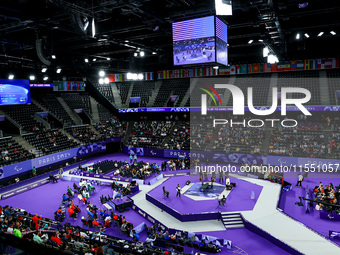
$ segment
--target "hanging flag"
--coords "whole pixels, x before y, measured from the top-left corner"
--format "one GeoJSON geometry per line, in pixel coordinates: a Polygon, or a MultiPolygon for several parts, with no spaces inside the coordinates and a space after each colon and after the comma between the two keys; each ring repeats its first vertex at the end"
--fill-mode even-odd
{"type": "Polygon", "coordinates": [[[220,68],[219,71],[219,75],[230,75],[230,67],[222,67],[224,68],[220,68]]]}
{"type": "Polygon", "coordinates": [[[265,64],[264,65],[264,72],[271,72],[272,71],[271,64],[269,63],[265,64]]]}
{"type": "Polygon", "coordinates": [[[163,72],[161,71],[157,71],[157,79],[163,79],[163,72]]]}
{"type": "Polygon", "coordinates": [[[253,73],[259,73],[259,64],[253,64],[253,73]]]}
{"type": "Polygon", "coordinates": [[[290,62],[289,61],[285,61],[283,64],[283,70],[286,71],[290,70],[290,62]]]}
{"type": "Polygon", "coordinates": [[[325,60],[323,59],[318,59],[317,62],[317,69],[325,69],[325,60]]]}
{"type": "Polygon", "coordinates": [[[109,82],[114,82],[115,80],[115,75],[113,74],[108,74],[109,82]]]}
{"type": "Polygon", "coordinates": [[[230,68],[230,74],[236,74],[236,68],[233,64],[230,68]]]}
{"type": "Polygon", "coordinates": [[[325,67],[326,69],[331,68],[332,68],[332,59],[325,59],[325,67]]]}
{"type": "Polygon", "coordinates": [[[279,62],[277,65],[277,71],[283,71],[284,69],[284,63],[283,62],[279,62]]]}
{"type": "Polygon", "coordinates": [[[311,69],[311,65],[310,60],[304,60],[304,70],[308,70],[311,69]]]}
{"type": "Polygon", "coordinates": [[[304,61],[300,60],[298,61],[297,62],[297,70],[303,70],[304,68],[304,61]]]}
{"type": "Polygon", "coordinates": [[[241,65],[236,65],[237,74],[240,74],[241,69],[241,65]]]}
{"type": "Polygon", "coordinates": [[[241,65],[240,69],[240,73],[242,74],[246,74],[247,72],[247,68],[248,70],[247,65],[241,65]]]}
{"type": "Polygon", "coordinates": [[[264,72],[264,68],[265,64],[259,64],[259,71],[260,73],[264,72]]]}
{"type": "MultiPolygon", "coordinates": [[[[194,77],[194,69],[190,69],[185,71],[185,72],[188,72],[188,75],[184,77],[194,77]]],[[[186,75],[186,73],[183,74],[186,75]]]]}
{"type": "Polygon", "coordinates": [[[289,71],[290,70],[297,70],[298,69],[297,66],[297,61],[290,61],[290,65],[289,63],[290,67],[289,71]]]}
{"type": "Polygon", "coordinates": [[[332,61],[332,68],[339,68],[339,59],[333,58],[332,61]]]}
{"type": "Polygon", "coordinates": [[[275,64],[271,64],[271,72],[277,72],[278,70],[278,63],[273,63],[275,64]]]}

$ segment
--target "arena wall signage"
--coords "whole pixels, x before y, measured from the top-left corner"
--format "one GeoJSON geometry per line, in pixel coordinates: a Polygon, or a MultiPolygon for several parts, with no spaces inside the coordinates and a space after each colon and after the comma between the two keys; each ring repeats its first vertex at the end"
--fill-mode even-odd
{"type": "Polygon", "coordinates": [[[89,145],[83,146],[60,152],[33,159],[3,167],[0,170],[0,179],[2,179],[21,174],[30,171],[34,165],[38,169],[54,164],[67,161],[71,159],[75,156],[79,158],[90,155],[95,153],[104,152],[106,151],[106,145],[105,141],[100,143],[96,143],[89,145]]]}

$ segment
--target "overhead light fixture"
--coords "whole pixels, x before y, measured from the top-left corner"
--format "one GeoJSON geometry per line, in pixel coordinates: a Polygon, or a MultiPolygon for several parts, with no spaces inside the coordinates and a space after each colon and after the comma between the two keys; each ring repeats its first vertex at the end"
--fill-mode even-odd
{"type": "Polygon", "coordinates": [[[136,51],[134,54],[134,57],[137,57],[138,55],[138,53],[136,51]]]}
{"type": "Polygon", "coordinates": [[[94,62],[98,59],[94,58],[93,61],[94,62]]]}
{"type": "Polygon", "coordinates": [[[107,59],[108,61],[112,59],[108,57],[107,59]]]}
{"type": "Polygon", "coordinates": [[[336,35],[336,32],[332,31],[329,32],[333,35],[336,35]]]}
{"type": "Polygon", "coordinates": [[[158,53],[156,52],[152,52],[153,55],[156,55],[158,53]]]}
{"type": "Polygon", "coordinates": [[[268,57],[269,52],[269,48],[268,47],[264,47],[263,50],[263,57],[268,57]]]}
{"type": "Polygon", "coordinates": [[[277,56],[273,54],[269,54],[267,58],[267,63],[274,64],[274,63],[278,63],[279,62],[277,56]]]}
{"type": "Polygon", "coordinates": [[[100,83],[98,84],[103,84],[104,83],[104,79],[102,78],[100,78],[98,82],[100,83]]]}
{"type": "Polygon", "coordinates": [[[95,37],[96,32],[95,31],[95,21],[93,17],[92,22],[92,37],[95,37]]]}
{"type": "Polygon", "coordinates": [[[132,75],[132,79],[135,80],[139,79],[138,78],[138,74],[137,73],[133,73],[132,75]]]}
{"type": "Polygon", "coordinates": [[[125,40],[125,43],[129,43],[129,40],[125,40]]]}
{"type": "Polygon", "coordinates": [[[263,42],[263,40],[261,39],[257,40],[260,42],[263,42]]]}
{"type": "Polygon", "coordinates": [[[109,84],[109,78],[107,76],[105,79],[104,77],[104,82],[105,84],[109,84]]]}
{"type": "Polygon", "coordinates": [[[296,35],[296,39],[299,40],[300,38],[300,33],[297,33],[296,35]]]}
{"type": "Polygon", "coordinates": [[[83,31],[86,31],[87,27],[88,29],[89,21],[87,17],[85,17],[84,20],[85,23],[84,24],[83,31]]]}
{"type": "Polygon", "coordinates": [[[140,53],[140,57],[144,57],[145,55],[144,51],[141,51],[140,53]]]}
{"type": "Polygon", "coordinates": [[[90,61],[86,58],[84,61],[87,63],[90,61]]]}
{"type": "Polygon", "coordinates": [[[303,35],[307,38],[309,38],[310,37],[308,33],[306,33],[303,35]]]}
{"type": "Polygon", "coordinates": [[[57,74],[61,73],[62,69],[61,68],[57,68],[56,73],[59,73],[57,74]]]}
{"type": "Polygon", "coordinates": [[[41,72],[45,73],[47,70],[46,66],[45,68],[44,66],[41,70],[41,72]]]}
{"type": "Polygon", "coordinates": [[[105,71],[101,70],[100,72],[99,70],[99,75],[100,77],[104,77],[105,75],[105,71]]]}
{"type": "Polygon", "coordinates": [[[138,80],[143,80],[144,79],[144,75],[141,73],[139,74],[138,75],[138,80]]]}
{"type": "Polygon", "coordinates": [[[252,44],[253,42],[253,40],[249,40],[248,43],[248,44],[252,44]]]}
{"type": "Polygon", "coordinates": [[[127,77],[128,80],[131,80],[132,78],[132,73],[127,73],[126,77],[127,77]]]}
{"type": "Polygon", "coordinates": [[[51,55],[52,59],[56,59],[56,55],[52,55],[52,57],[51,55]]]}
{"type": "Polygon", "coordinates": [[[33,81],[34,79],[35,81],[35,76],[34,75],[30,75],[29,78],[29,80],[33,81]]]}
{"type": "Polygon", "coordinates": [[[46,76],[42,79],[45,81],[49,79],[48,78],[50,77],[46,76]]]}
{"type": "Polygon", "coordinates": [[[13,74],[9,74],[8,79],[12,80],[13,78],[14,80],[14,75],[13,74]]]}
{"type": "Polygon", "coordinates": [[[213,69],[217,69],[215,70],[219,69],[219,66],[214,66],[213,69]]]}
{"type": "Polygon", "coordinates": [[[320,37],[325,33],[323,32],[321,32],[316,36],[320,37]]]}

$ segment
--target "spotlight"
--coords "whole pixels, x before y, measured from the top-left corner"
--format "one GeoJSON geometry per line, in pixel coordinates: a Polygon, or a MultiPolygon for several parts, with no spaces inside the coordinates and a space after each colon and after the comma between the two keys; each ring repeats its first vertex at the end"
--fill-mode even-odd
{"type": "Polygon", "coordinates": [[[101,70],[100,72],[99,70],[99,75],[100,77],[104,77],[105,75],[105,71],[101,70]]]}
{"type": "Polygon", "coordinates": [[[61,68],[57,68],[56,73],[59,73],[57,74],[61,73],[62,69],[61,68]]]}
{"type": "Polygon", "coordinates": [[[29,78],[31,81],[35,80],[35,76],[34,75],[30,75],[29,78]]]}
{"type": "Polygon", "coordinates": [[[299,40],[300,38],[300,33],[297,33],[296,35],[296,39],[299,40]]]}
{"type": "Polygon", "coordinates": [[[105,79],[104,77],[104,82],[105,84],[109,84],[109,78],[107,76],[105,79]]]}
{"type": "Polygon", "coordinates": [[[274,64],[274,63],[278,63],[279,62],[277,56],[273,55],[274,54],[269,54],[267,58],[267,63],[274,64]]]}
{"type": "Polygon", "coordinates": [[[135,80],[137,80],[138,76],[137,73],[133,73],[132,75],[132,79],[135,80]]]}
{"type": "Polygon", "coordinates": [[[299,9],[300,8],[304,8],[308,6],[308,2],[306,2],[298,4],[299,9]]]}
{"type": "Polygon", "coordinates": [[[98,59],[94,58],[93,61],[94,62],[98,59]]]}
{"type": "Polygon", "coordinates": [[[152,52],[153,55],[156,55],[158,53],[156,52],[152,52]]]}
{"type": "Polygon", "coordinates": [[[87,64],[89,61],[87,58],[83,60],[86,62],[87,64]]]}
{"type": "Polygon", "coordinates": [[[143,80],[144,79],[144,75],[142,74],[138,74],[138,80],[143,80]]]}
{"type": "Polygon", "coordinates": [[[125,40],[125,43],[129,43],[129,40],[125,40]]]}
{"type": "Polygon", "coordinates": [[[248,44],[252,44],[253,42],[253,40],[249,40],[248,43],[248,44]]]}
{"type": "Polygon", "coordinates": [[[321,32],[316,36],[320,37],[325,33],[323,32],[321,32]]]}
{"type": "Polygon", "coordinates": [[[269,48],[268,47],[264,47],[263,50],[263,57],[268,57],[269,52],[269,48]]]}
{"type": "Polygon", "coordinates": [[[308,35],[310,34],[305,33],[304,36],[307,38],[311,37],[308,35]]]}
{"type": "Polygon", "coordinates": [[[99,79],[99,84],[103,84],[104,83],[104,79],[102,78],[99,79]]]}
{"type": "Polygon", "coordinates": [[[336,32],[332,31],[329,32],[333,35],[336,35],[336,32]]]}
{"type": "Polygon", "coordinates": [[[92,22],[92,37],[95,37],[96,32],[95,31],[95,21],[93,17],[92,22]]]}
{"type": "Polygon", "coordinates": [[[13,74],[9,74],[8,79],[12,80],[13,78],[14,80],[14,75],[13,74]]]}
{"type": "Polygon", "coordinates": [[[45,81],[48,80],[48,76],[46,76],[42,79],[45,81]]]}
{"type": "Polygon", "coordinates": [[[134,57],[137,57],[138,55],[138,53],[136,51],[134,54],[134,57]]]}
{"type": "Polygon", "coordinates": [[[56,56],[54,55],[50,56],[53,58],[51,59],[56,59],[56,56]]]}
{"type": "Polygon", "coordinates": [[[127,78],[128,80],[132,79],[132,73],[127,73],[127,78]]]}
{"type": "Polygon", "coordinates": [[[141,51],[140,53],[140,57],[144,57],[145,55],[144,51],[141,51]]]}
{"type": "Polygon", "coordinates": [[[45,73],[47,70],[46,66],[45,68],[44,66],[41,70],[41,72],[45,73]]]}
{"type": "Polygon", "coordinates": [[[108,56],[107,60],[109,61],[110,59],[108,56]]]}
{"type": "Polygon", "coordinates": [[[263,42],[263,40],[261,39],[257,40],[260,42],[263,42]]]}
{"type": "Polygon", "coordinates": [[[217,69],[215,70],[219,69],[219,66],[214,66],[213,69],[217,69]]]}

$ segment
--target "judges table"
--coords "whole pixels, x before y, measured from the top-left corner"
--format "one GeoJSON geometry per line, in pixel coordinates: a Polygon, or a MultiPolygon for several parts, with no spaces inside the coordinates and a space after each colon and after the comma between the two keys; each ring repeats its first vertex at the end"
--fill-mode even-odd
{"type": "Polygon", "coordinates": [[[124,195],[123,199],[118,198],[113,200],[112,200],[114,207],[115,210],[118,211],[124,211],[126,208],[131,207],[132,203],[132,201],[129,197],[125,196],[124,195]]]}

